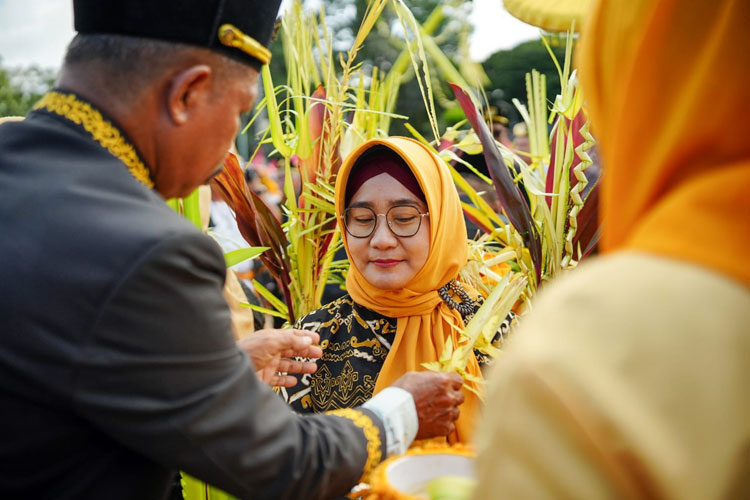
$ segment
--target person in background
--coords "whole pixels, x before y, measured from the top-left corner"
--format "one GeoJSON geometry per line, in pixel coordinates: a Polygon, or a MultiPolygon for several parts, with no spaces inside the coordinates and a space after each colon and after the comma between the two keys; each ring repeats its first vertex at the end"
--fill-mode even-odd
{"type": "Polygon", "coordinates": [[[522,122],[517,122],[512,129],[513,138],[510,147],[517,153],[523,156],[527,157],[530,149],[527,126],[522,122]]]}
{"type": "Polygon", "coordinates": [[[361,476],[389,454],[405,449],[414,438],[451,434],[462,398],[458,375],[409,373],[381,393],[383,397],[359,408],[302,418],[290,411],[268,385],[286,386],[297,382],[290,374],[309,373],[315,365],[291,360],[289,356],[320,356],[317,334],[297,330],[256,332],[236,344],[222,290],[226,268],[219,245],[165,205],[164,199],[187,196],[216,173],[238,130],[240,114],[251,109],[256,95],[259,67],[270,59],[268,47],[280,1],[130,0],[120,2],[74,1],[76,36],[69,46],[56,89],[46,94],[23,121],[0,126],[0,297],[0,498],[164,499],[178,469],[243,498],[328,498],[346,493],[361,476]]]}
{"type": "Polygon", "coordinates": [[[692,2],[677,0],[611,0],[598,2],[582,33],[578,56],[579,72],[604,173],[601,197],[603,227],[601,254],[544,288],[490,376],[486,410],[477,436],[479,484],[475,498],[485,498],[488,491],[500,492],[505,498],[660,498],[689,499],[750,498],[750,268],[747,259],[750,237],[750,142],[743,122],[750,114],[750,73],[745,63],[750,42],[750,3],[731,0],[692,2]]]}
{"type": "Polygon", "coordinates": [[[269,167],[257,160],[257,154],[253,163],[247,164],[245,171],[245,179],[249,188],[259,196],[277,219],[281,221],[283,217],[281,207],[282,198],[279,186],[273,179],[269,171],[269,167]]]}
{"type": "Polygon", "coordinates": [[[492,115],[492,131],[494,139],[507,147],[511,147],[512,143],[509,133],[509,122],[508,118],[502,115],[492,115]]]}

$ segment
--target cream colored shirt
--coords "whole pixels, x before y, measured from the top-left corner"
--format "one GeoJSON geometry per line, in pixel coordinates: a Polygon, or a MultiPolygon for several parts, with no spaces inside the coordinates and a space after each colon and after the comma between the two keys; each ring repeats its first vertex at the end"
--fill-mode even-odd
{"type": "Polygon", "coordinates": [[[544,290],[490,374],[486,408],[477,434],[479,486],[475,498],[545,499],[654,498],[696,499],[750,498],[750,291],[739,282],[688,263],[634,253],[620,253],[586,262],[544,290]]]}

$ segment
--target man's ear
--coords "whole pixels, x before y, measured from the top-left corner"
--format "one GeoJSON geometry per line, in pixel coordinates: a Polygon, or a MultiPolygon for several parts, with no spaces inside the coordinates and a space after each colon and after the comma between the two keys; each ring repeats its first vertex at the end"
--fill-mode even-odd
{"type": "Polygon", "coordinates": [[[171,78],[167,93],[167,113],[174,124],[179,126],[185,124],[200,105],[210,97],[213,74],[210,66],[203,64],[191,66],[177,73],[171,78]]]}

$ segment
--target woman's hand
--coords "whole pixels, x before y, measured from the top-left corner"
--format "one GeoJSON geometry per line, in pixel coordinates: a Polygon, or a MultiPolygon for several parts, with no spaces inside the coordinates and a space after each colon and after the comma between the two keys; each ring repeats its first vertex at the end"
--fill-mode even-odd
{"type": "Polygon", "coordinates": [[[300,357],[316,359],[321,357],[322,349],[316,345],[319,341],[319,335],[313,332],[291,329],[266,329],[257,331],[238,341],[237,346],[251,358],[258,377],[270,386],[291,387],[297,384],[297,378],[289,374],[299,374],[314,373],[317,368],[315,361],[298,361],[290,358],[295,357],[300,357]]]}

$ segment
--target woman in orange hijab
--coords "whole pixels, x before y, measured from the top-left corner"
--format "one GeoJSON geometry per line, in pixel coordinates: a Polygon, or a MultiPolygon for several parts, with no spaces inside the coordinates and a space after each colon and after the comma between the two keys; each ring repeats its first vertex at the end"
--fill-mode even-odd
{"type": "MultiPolygon", "coordinates": [[[[368,141],[351,153],[339,172],[336,185],[336,210],[350,263],[346,284],[348,294],[301,319],[296,327],[320,333],[323,356],[314,375],[302,378],[297,386],[286,390],[287,401],[299,412],[320,412],[362,404],[407,371],[424,369],[421,364],[438,360],[448,339],[456,344],[461,328],[478,307],[471,295],[456,279],[467,258],[466,230],[458,195],[447,167],[428,148],[409,138],[393,137],[368,141]]],[[[450,442],[465,442],[470,438],[478,406],[477,396],[464,388],[465,401],[450,442]]],[[[481,376],[478,359],[472,357],[467,369],[472,375],[481,376]]]]}
{"type": "Polygon", "coordinates": [[[486,491],[496,491],[506,498],[662,498],[699,499],[750,498],[750,266],[747,259],[750,236],[750,138],[745,123],[750,115],[750,72],[746,63],[750,39],[750,4],[745,0],[682,1],[678,0],[600,0],[581,36],[579,69],[591,121],[601,147],[603,176],[601,212],[603,216],[602,256],[586,262],[543,290],[490,376],[485,419],[478,430],[480,484],[475,498],[486,498],[486,491]]]}

